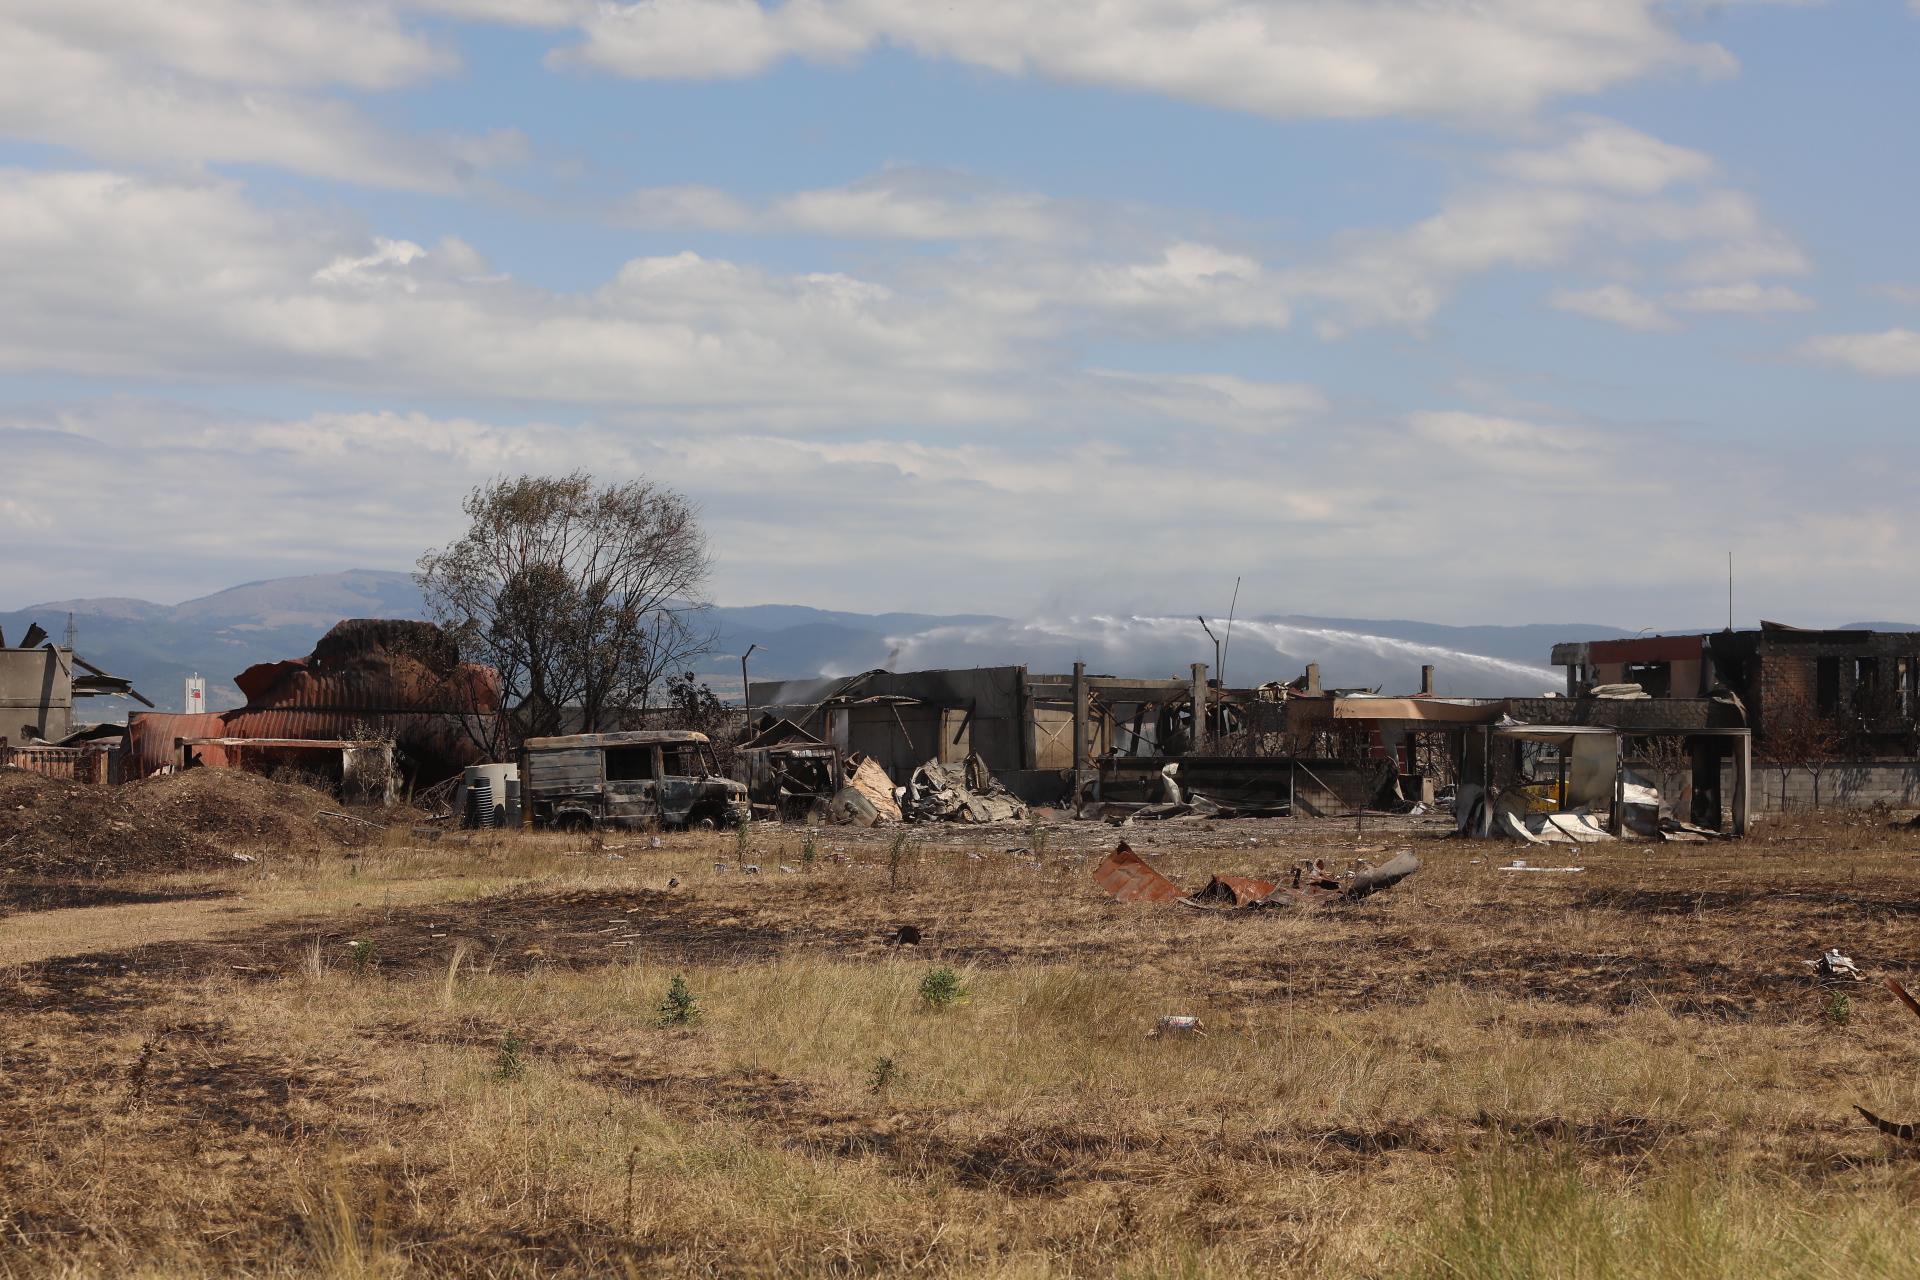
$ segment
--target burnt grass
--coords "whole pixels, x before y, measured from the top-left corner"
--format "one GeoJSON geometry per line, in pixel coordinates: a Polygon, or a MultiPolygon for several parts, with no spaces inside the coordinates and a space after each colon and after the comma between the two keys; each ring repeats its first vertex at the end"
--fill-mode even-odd
{"type": "MultiPolygon", "coordinates": [[[[1195,888],[1213,871],[1279,878],[1293,857],[1385,857],[1410,846],[1425,864],[1414,878],[1367,901],[1300,912],[1213,912],[1112,902],[1090,876],[1117,833],[1081,823],[1036,860],[1020,828],[922,833],[897,884],[883,864],[888,833],[831,832],[835,859],[796,875],[779,871],[799,833],[769,831],[761,876],[668,873],[713,860],[689,844],[621,868],[630,883],[533,883],[482,899],[386,909],[371,900],[329,915],[239,928],[211,940],[114,947],[17,966],[0,985],[11,1033],[0,1038],[0,1125],[25,1139],[0,1151],[0,1180],[58,1159],[62,1140],[113,1118],[167,1163],[242,1169],[277,1152],[357,1150],[355,1180],[415,1188],[427,1199],[390,1228],[402,1246],[435,1250],[432,1274],[646,1271],[656,1248],[595,1219],[437,1231],[432,1197],[452,1194],[431,1155],[376,1156],[379,1135],[427,1118],[385,1095],[376,1054],[268,1050],[221,1017],[181,1018],[182,993],[226,983],[269,990],[313,967],[352,968],[350,944],[370,944],[360,974],[371,983],[424,983],[446,974],[457,954],[471,970],[513,976],[629,965],[751,966],[798,954],[857,965],[900,958],[979,968],[1064,964],[1118,972],[1175,992],[1216,1026],[1248,1012],[1299,1006],[1335,1013],[1418,1006],[1446,988],[1525,1003],[1519,1035],[1598,1042],[1610,1018],[1643,1006],[1712,1022],[1807,1027],[1836,990],[1863,1005],[1892,1004],[1878,983],[1825,984],[1803,961],[1837,945],[1874,974],[1920,975],[1911,918],[1920,908],[1920,833],[1857,816],[1806,820],[1827,836],[1820,854],[1762,837],[1731,845],[1516,850],[1534,863],[1584,865],[1583,872],[1498,872],[1516,846],[1442,839],[1443,824],[1291,825],[1284,821],[1222,822],[1125,835],[1169,877],[1195,888]],[[904,923],[923,930],[919,948],[893,949],[885,939],[904,923]]],[[[1370,1177],[1406,1157],[1449,1159],[1470,1148],[1520,1139],[1558,1144],[1627,1168],[1659,1146],[1690,1140],[1690,1124],[1623,1112],[1566,1117],[1483,1114],[1469,1124],[1418,1115],[1332,1125],[1307,1114],[1285,1128],[990,1122],[958,1128],[939,1110],[837,1104],[817,1082],[758,1069],[670,1070],[660,1059],[556,1028],[535,1036],[525,1052],[614,1097],[642,1098],[671,1115],[739,1124],[759,1142],[824,1161],[876,1161],[893,1175],[1041,1204],[1103,1187],[1171,1185],[1178,1170],[1291,1166],[1370,1177]]],[[[41,875],[0,885],[0,910],[28,911],[213,898],[231,891],[215,882],[168,890],[41,875]]],[[[310,1239],[313,1225],[279,1202],[256,1221],[232,1204],[205,1211],[202,1264],[259,1267],[277,1240],[310,1239]]],[[[354,1030],[379,1046],[450,1045],[491,1056],[511,1029],[496,1019],[432,1016],[379,1020],[354,1030]]],[[[24,1239],[104,1243],[101,1224],[57,1198],[12,1197],[6,1221],[24,1239]]],[[[679,1268],[745,1275],[755,1268],[715,1243],[674,1243],[679,1268]]],[[[1234,1231],[1232,1198],[1196,1174],[1185,1213],[1234,1231]]],[[[1850,1119],[1794,1135],[1814,1168],[1850,1119]]],[[[845,1269],[878,1274],[890,1265],[876,1252],[845,1269]]]]}
{"type": "MultiPolygon", "coordinates": [[[[61,998],[40,993],[85,977],[97,984],[164,984],[214,973],[268,980],[298,970],[317,943],[329,965],[342,964],[350,942],[371,941],[370,967],[388,978],[443,972],[457,948],[474,967],[502,974],[632,963],[751,965],[795,953],[859,962],[889,956],[888,936],[904,923],[920,927],[927,961],[981,967],[1066,963],[1180,975],[1195,995],[1224,1003],[1303,999],[1341,1009],[1420,1002],[1444,985],[1510,998],[1605,1006],[1652,1002],[1680,1011],[1739,1018],[1797,1018],[1821,982],[1803,962],[1831,945],[1857,953],[1878,973],[1920,974],[1920,948],[1903,926],[1920,908],[1920,834],[1857,823],[1867,843],[1811,865],[1798,853],[1782,868],[1761,841],[1713,846],[1593,846],[1530,859],[1586,863],[1583,873],[1499,873],[1516,846],[1435,838],[1441,825],[1374,833],[1373,859],[1413,847],[1425,865],[1408,883],[1368,901],[1297,912],[1206,911],[1113,902],[1091,881],[1092,866],[1115,837],[1082,829],[1080,851],[1031,862],[1024,849],[1002,852],[1024,829],[967,832],[991,852],[969,860],[968,847],[922,846],[898,887],[878,864],[880,833],[833,832],[849,854],[805,874],[701,876],[678,888],[555,889],[536,883],[479,900],[385,909],[366,903],[331,917],[243,928],[216,939],[109,949],[22,966],[0,1004],[57,1007],[61,998]],[[1568,945],[1565,921],[1604,921],[1632,945],[1568,945]],[[1325,945],[1306,951],[1275,935],[1303,919],[1316,923],[1325,945]]],[[[1291,856],[1350,852],[1351,837],[1297,849],[1284,821],[1208,824],[1212,830],[1168,833],[1160,869],[1192,888],[1214,870],[1279,878],[1291,856]],[[1209,839],[1253,830],[1265,837],[1259,849],[1209,839]]],[[[211,898],[227,892],[212,884],[168,891],[25,878],[0,887],[0,911],[211,898]]]]}

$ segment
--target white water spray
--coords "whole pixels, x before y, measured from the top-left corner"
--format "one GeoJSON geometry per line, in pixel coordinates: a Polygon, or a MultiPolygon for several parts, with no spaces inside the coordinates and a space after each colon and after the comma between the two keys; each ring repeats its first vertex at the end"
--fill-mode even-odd
{"type": "MultiPolygon", "coordinates": [[[[1065,673],[1079,654],[1094,673],[1151,678],[1187,678],[1192,661],[1213,661],[1213,646],[1195,620],[1168,617],[1095,615],[1084,617],[940,627],[917,633],[890,635],[885,643],[898,650],[893,670],[1025,664],[1034,672],[1065,673]]],[[[1417,692],[1422,664],[1436,667],[1436,693],[1457,696],[1537,696],[1560,685],[1563,677],[1550,668],[1410,641],[1357,632],[1235,619],[1235,686],[1298,678],[1307,662],[1319,662],[1325,688],[1379,688],[1384,694],[1417,692]]],[[[1224,627],[1224,620],[1208,619],[1209,625],[1224,627]]]]}

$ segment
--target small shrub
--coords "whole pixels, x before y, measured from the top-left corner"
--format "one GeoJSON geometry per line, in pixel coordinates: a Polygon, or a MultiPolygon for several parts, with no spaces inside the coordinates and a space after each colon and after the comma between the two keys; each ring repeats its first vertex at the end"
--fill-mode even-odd
{"type": "Polygon", "coordinates": [[[901,868],[905,864],[908,840],[908,832],[903,829],[895,834],[888,855],[889,879],[890,889],[899,887],[901,868]]]}
{"type": "Polygon", "coordinates": [[[750,815],[741,820],[736,828],[736,855],[738,860],[743,863],[747,860],[749,853],[749,845],[752,822],[750,815]]]}
{"type": "Polygon", "coordinates": [[[1045,859],[1051,832],[1036,814],[1030,817],[1029,828],[1029,847],[1036,860],[1045,859]]]}
{"type": "Polygon", "coordinates": [[[943,967],[929,971],[918,986],[918,995],[930,1009],[939,1010],[965,1001],[969,989],[961,983],[958,973],[950,967],[943,967]]]}
{"type": "Polygon", "coordinates": [[[700,1013],[696,1000],[684,977],[677,975],[671,980],[665,999],[658,1008],[661,1025],[681,1025],[690,1024],[698,1020],[700,1013]]]}
{"type": "Polygon", "coordinates": [[[1823,1018],[1836,1025],[1845,1025],[1851,1018],[1851,1000],[1844,992],[1834,991],[1831,995],[1822,1013],[1823,1018]]]}
{"type": "Polygon", "coordinates": [[[804,869],[811,871],[817,859],[818,853],[818,830],[814,828],[808,828],[805,833],[799,857],[800,862],[804,869]]]}
{"type": "Polygon", "coordinates": [[[369,969],[373,962],[375,951],[374,941],[369,934],[364,934],[349,944],[353,962],[357,972],[364,972],[369,969]]]}
{"type": "Polygon", "coordinates": [[[496,1059],[496,1079],[506,1083],[522,1079],[527,1069],[523,1053],[527,1042],[517,1031],[509,1031],[502,1043],[501,1050],[496,1059]]]}
{"type": "Polygon", "coordinates": [[[869,1092],[877,1095],[882,1093],[902,1077],[890,1055],[878,1058],[868,1074],[869,1092]]]}

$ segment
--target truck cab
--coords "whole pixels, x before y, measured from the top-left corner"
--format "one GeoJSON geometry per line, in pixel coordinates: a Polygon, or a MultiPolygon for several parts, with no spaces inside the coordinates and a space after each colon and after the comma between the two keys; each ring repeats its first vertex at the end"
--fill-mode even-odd
{"type": "Polygon", "coordinates": [[[674,729],[528,739],[524,745],[523,792],[535,828],[568,830],[627,829],[736,825],[748,815],[746,787],[719,774],[709,738],[702,734],[674,729]]]}

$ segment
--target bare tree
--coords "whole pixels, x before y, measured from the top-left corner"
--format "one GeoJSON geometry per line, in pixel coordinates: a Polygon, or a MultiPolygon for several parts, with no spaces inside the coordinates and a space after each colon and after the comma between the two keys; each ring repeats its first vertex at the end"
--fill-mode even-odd
{"type": "Polygon", "coordinates": [[[504,735],[516,740],[565,732],[601,732],[619,728],[647,704],[666,676],[710,649],[714,634],[698,624],[705,605],[692,600],[707,578],[710,562],[694,506],[680,494],[644,479],[601,487],[584,471],[565,476],[504,478],[475,489],[462,504],[471,524],[462,540],[421,556],[416,576],[431,615],[457,638],[464,656],[494,666],[501,675],[504,735]]]}
{"type": "Polygon", "coordinates": [[[1833,716],[1808,707],[1801,698],[1789,697],[1781,700],[1775,709],[1769,711],[1760,744],[1761,758],[1778,771],[1781,778],[1781,805],[1785,809],[1787,786],[1791,771],[1796,768],[1807,769],[1813,780],[1813,808],[1821,805],[1820,782],[1824,771],[1840,754],[1845,738],[1833,716]]]}

